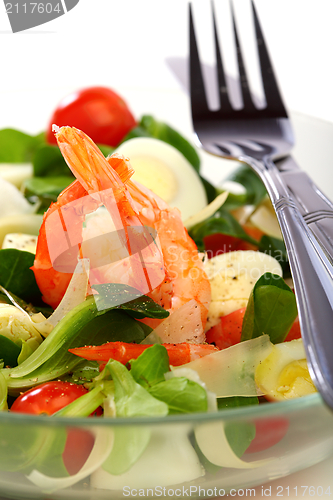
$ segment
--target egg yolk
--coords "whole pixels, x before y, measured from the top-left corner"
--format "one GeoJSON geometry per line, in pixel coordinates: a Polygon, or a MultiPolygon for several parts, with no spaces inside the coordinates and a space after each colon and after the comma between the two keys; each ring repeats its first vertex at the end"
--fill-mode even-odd
{"type": "Polygon", "coordinates": [[[133,178],[134,179],[150,189],[167,203],[171,203],[178,191],[178,185],[176,177],[172,171],[167,165],[167,164],[156,158],[148,156],[135,156],[131,158],[131,164],[135,171],[133,178]]]}
{"type": "Polygon", "coordinates": [[[316,392],[316,389],[312,381],[308,370],[305,358],[300,360],[295,360],[284,367],[280,374],[278,379],[277,390],[284,398],[289,399],[304,396],[316,392]]]}

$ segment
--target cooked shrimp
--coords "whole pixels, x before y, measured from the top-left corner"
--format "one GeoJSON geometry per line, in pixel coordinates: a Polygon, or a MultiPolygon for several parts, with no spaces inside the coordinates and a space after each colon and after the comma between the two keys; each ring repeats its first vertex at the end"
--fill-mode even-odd
{"type": "Polygon", "coordinates": [[[196,247],[183,225],[179,211],[171,208],[162,200],[148,189],[130,180],[133,171],[127,158],[114,154],[106,160],[94,143],[82,132],[74,128],[63,127],[57,131],[56,136],[62,154],[77,180],[59,196],[57,203],[53,204],[45,215],[39,238],[33,270],[45,301],[54,307],[58,304],[66,288],[71,276],[66,267],[73,266],[73,261],[69,266],[66,259],[62,259],[63,264],[55,266],[55,258],[50,254],[66,256],[66,246],[70,240],[71,248],[75,247],[76,257],[88,257],[92,262],[89,284],[114,282],[130,285],[150,296],[171,312],[189,301],[194,299],[200,307],[202,324],[205,325],[210,301],[210,285],[196,247]],[[112,233],[111,244],[113,255],[108,254],[108,262],[101,261],[101,253],[106,251],[90,235],[96,236],[97,220],[88,215],[101,206],[105,206],[103,216],[108,223],[102,223],[102,232],[112,233]],[[57,224],[49,223],[53,213],[57,213],[57,224]],[[50,240],[56,246],[56,250],[52,250],[50,240]],[[139,234],[139,239],[133,239],[133,234],[139,234]],[[59,233],[66,231],[67,239],[59,233]],[[63,239],[62,247],[59,243],[63,239]]]}

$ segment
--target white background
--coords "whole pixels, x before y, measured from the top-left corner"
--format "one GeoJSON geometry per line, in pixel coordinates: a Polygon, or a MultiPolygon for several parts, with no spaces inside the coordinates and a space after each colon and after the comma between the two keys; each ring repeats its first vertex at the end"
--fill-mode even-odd
{"type": "MultiPolygon", "coordinates": [[[[37,132],[45,127],[53,107],[68,90],[93,85],[103,85],[118,89],[130,89],[135,88],[176,90],[183,89],[182,83],[169,68],[176,65],[184,80],[186,73],[184,63],[188,53],[187,0],[80,0],[79,4],[67,14],[49,23],[21,33],[12,34],[3,3],[0,6],[0,126],[13,126],[37,132]]],[[[333,0],[255,0],[287,108],[333,122],[332,75],[333,21],[333,0]]],[[[273,481],[271,498],[277,498],[277,484],[284,487],[283,497],[288,497],[286,487],[290,487],[289,498],[313,498],[309,495],[301,496],[300,489],[296,497],[293,487],[302,485],[330,487],[333,496],[333,459],[281,480],[273,481]]],[[[249,57],[253,56],[249,39],[251,32],[247,17],[249,6],[247,0],[236,0],[235,4],[244,45],[249,57]]],[[[213,62],[208,54],[210,29],[209,18],[205,13],[210,4],[209,0],[198,0],[196,8],[200,15],[200,33],[206,33],[205,46],[201,47],[206,63],[213,62]]],[[[227,39],[229,21],[225,14],[224,0],[217,0],[220,25],[224,27],[227,39]]],[[[227,54],[229,73],[235,74],[235,66],[229,50],[227,54]]],[[[257,497],[261,497],[261,488],[257,488],[257,497]]]]}

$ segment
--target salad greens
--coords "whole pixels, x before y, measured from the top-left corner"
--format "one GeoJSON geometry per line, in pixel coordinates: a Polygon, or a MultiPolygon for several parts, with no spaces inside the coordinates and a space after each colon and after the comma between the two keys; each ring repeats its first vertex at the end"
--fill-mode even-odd
{"type": "MultiPolygon", "coordinates": [[[[232,346],[235,350],[224,357],[225,382],[208,375],[221,363],[215,353],[179,367],[171,367],[167,348],[159,343],[146,347],[141,354],[125,364],[112,358],[105,362],[83,359],[68,351],[73,348],[113,343],[139,345],[150,341],[153,328],[140,320],[149,318],[148,324],[155,324],[169,316],[169,312],[151,298],[128,286],[119,284],[91,285],[93,295],[69,310],[34,351],[24,339],[13,340],[0,334],[0,410],[6,412],[13,396],[46,382],[57,380],[86,386],[87,392],[54,413],[56,417],[89,417],[102,406],[105,418],[154,417],[218,411],[259,403],[254,376],[255,366],[272,348],[271,344],[284,341],[297,315],[295,295],[282,277],[266,272],[253,286],[242,324],[240,340],[252,342],[250,346],[244,343],[232,346]],[[212,389],[207,380],[215,387],[224,385],[220,394],[212,389]],[[228,359],[232,360],[232,369],[227,365],[228,359]],[[238,390],[239,384],[244,388],[244,392],[238,390]]],[[[38,202],[38,210],[42,214],[67,186],[75,180],[58,147],[47,144],[44,132],[34,136],[12,129],[2,129],[0,133],[0,162],[16,163],[32,162],[34,176],[25,180],[22,187],[25,197],[32,203],[38,202]]],[[[50,479],[62,479],[70,476],[64,459],[70,433],[67,428],[31,426],[29,433],[13,424],[1,439],[0,470],[23,472],[39,485],[50,479]]],[[[237,218],[237,209],[246,206],[259,207],[267,195],[265,188],[258,176],[246,164],[241,166],[225,180],[239,183],[245,189],[242,194],[229,193],[227,200],[214,214],[191,227],[189,233],[200,251],[204,251],[206,237],[216,234],[234,238],[255,246],[260,252],[269,254],[281,263],[284,278],[291,276],[284,242],[265,234],[257,239],[249,235],[237,218]]],[[[213,474],[225,467],[251,467],[241,457],[257,434],[254,423],[220,421],[197,427],[189,434],[187,428],[180,433],[194,456],[201,475],[203,466],[206,472],[213,474]]],[[[99,470],[113,476],[125,474],[150,448],[155,431],[145,426],[114,426],[112,437],[94,434],[90,458],[98,455],[89,471],[99,470]],[[99,453],[100,442],[104,440],[103,453],[99,453]]],[[[0,302],[18,306],[29,314],[41,311],[47,316],[53,311],[45,307],[32,270],[34,254],[20,250],[3,248],[0,252],[0,302]]],[[[200,159],[194,147],[175,129],[149,115],[145,115],[123,140],[139,137],[157,138],[173,146],[184,155],[198,174],[205,188],[209,203],[222,192],[200,175],[200,159]]],[[[99,145],[105,157],[114,150],[110,146],[99,145]]],[[[78,474],[77,480],[85,478],[84,465],[78,474]]]]}
{"type": "Polygon", "coordinates": [[[2,249],[0,252],[0,285],[8,291],[26,301],[30,301],[36,304],[41,304],[41,293],[36,282],[34,274],[31,268],[34,262],[34,254],[24,251],[13,249],[2,249]]]}
{"type": "Polygon", "coordinates": [[[230,211],[245,205],[249,205],[258,206],[263,200],[267,194],[266,188],[256,173],[248,166],[244,164],[245,165],[241,165],[226,178],[225,181],[231,181],[240,184],[245,190],[245,194],[238,194],[230,193],[226,202],[224,208],[230,211]]]}
{"type": "Polygon", "coordinates": [[[199,250],[205,250],[204,239],[205,237],[212,234],[221,234],[235,237],[248,242],[254,245],[258,245],[259,242],[247,234],[235,217],[223,207],[218,210],[215,214],[204,221],[194,226],[190,229],[189,233],[195,242],[199,250]]]}
{"type": "MultiPolygon", "coordinates": [[[[67,350],[73,347],[85,346],[89,343],[100,345],[108,341],[117,334],[122,338],[122,333],[132,341],[144,338],[151,330],[136,320],[132,315],[142,317],[144,310],[147,317],[168,317],[168,312],[156,304],[151,308],[153,301],[147,297],[144,303],[139,298],[140,306],[135,299],[125,304],[108,302],[109,306],[106,308],[98,309],[99,303],[106,300],[102,295],[97,297],[91,296],[84,302],[72,309],[33,353],[17,367],[3,370],[4,375],[8,378],[8,387],[11,392],[15,392],[19,388],[28,388],[43,382],[48,381],[61,376],[75,368],[82,360],[67,350]],[[108,322],[107,327],[99,322],[99,317],[108,314],[108,322]],[[125,307],[127,311],[131,311],[131,316],[125,312],[125,307]]],[[[114,297],[117,297],[117,290],[123,293],[126,289],[131,296],[132,288],[114,284],[114,297]]]]}
{"type": "Polygon", "coordinates": [[[290,288],[280,276],[269,273],[265,273],[255,284],[250,296],[244,318],[243,323],[241,341],[248,340],[262,335],[263,333],[268,334],[272,343],[279,343],[284,341],[293,323],[297,316],[297,308],[295,295],[290,288]]]}
{"type": "Polygon", "coordinates": [[[36,151],[45,141],[45,134],[43,133],[33,136],[14,129],[7,128],[0,130],[0,162],[7,163],[18,163],[31,162],[36,151]]]}

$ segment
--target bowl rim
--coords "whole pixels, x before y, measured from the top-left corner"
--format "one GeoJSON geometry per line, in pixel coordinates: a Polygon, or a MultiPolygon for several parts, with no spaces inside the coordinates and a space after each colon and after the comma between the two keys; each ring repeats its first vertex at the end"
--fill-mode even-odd
{"type": "Polygon", "coordinates": [[[295,412],[304,411],[308,409],[324,409],[329,410],[319,393],[315,393],[310,395],[290,400],[275,402],[269,402],[257,405],[252,405],[222,410],[217,412],[191,413],[161,417],[68,417],[40,415],[34,415],[23,413],[18,413],[7,411],[0,412],[0,426],[5,424],[30,425],[36,425],[57,427],[61,425],[87,427],[120,426],[178,424],[201,424],[219,421],[242,421],[250,419],[256,419],[285,416],[295,412]]]}

